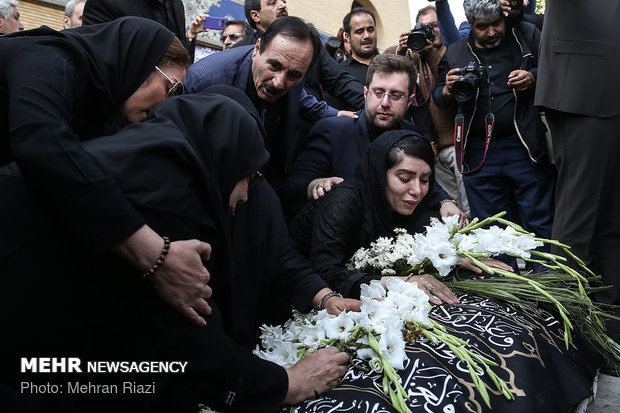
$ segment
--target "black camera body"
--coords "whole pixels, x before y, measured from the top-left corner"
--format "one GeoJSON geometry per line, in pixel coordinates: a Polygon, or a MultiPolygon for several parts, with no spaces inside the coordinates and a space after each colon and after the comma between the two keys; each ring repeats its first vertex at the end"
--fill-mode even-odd
{"type": "Polygon", "coordinates": [[[489,83],[489,77],[487,68],[478,64],[477,62],[473,61],[466,66],[459,69],[463,76],[452,84],[452,95],[457,102],[465,102],[471,99],[479,88],[489,83]]]}
{"type": "Polygon", "coordinates": [[[436,35],[435,31],[432,26],[424,23],[417,23],[410,33],[407,40],[407,47],[418,54],[421,51],[425,48],[427,44],[427,40],[432,43],[435,39],[436,35]]]}

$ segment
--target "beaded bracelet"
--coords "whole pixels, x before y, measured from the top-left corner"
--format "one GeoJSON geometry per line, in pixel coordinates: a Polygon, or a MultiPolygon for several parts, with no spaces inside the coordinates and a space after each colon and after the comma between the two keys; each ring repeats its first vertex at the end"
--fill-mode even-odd
{"type": "Polygon", "coordinates": [[[319,303],[319,310],[321,310],[325,309],[325,305],[327,301],[331,298],[335,296],[342,298],[342,296],[340,293],[333,291],[326,293],[321,299],[319,303]]]}
{"type": "Polygon", "coordinates": [[[158,259],[154,265],[147,271],[142,274],[142,277],[145,278],[151,277],[161,266],[164,262],[169,251],[170,245],[170,240],[168,236],[163,236],[164,246],[160,255],[158,259]]]}

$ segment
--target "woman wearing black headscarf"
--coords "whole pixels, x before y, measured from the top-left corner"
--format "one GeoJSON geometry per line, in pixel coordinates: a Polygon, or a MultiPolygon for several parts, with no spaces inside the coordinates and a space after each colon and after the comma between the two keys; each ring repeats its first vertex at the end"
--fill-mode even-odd
{"type": "MultiPolygon", "coordinates": [[[[73,251],[71,239],[58,232],[55,223],[45,219],[29,196],[16,168],[4,168],[0,178],[0,191],[21,204],[5,217],[25,228],[5,242],[21,244],[19,249],[0,263],[8,271],[0,302],[19,315],[2,323],[12,338],[10,351],[5,352],[1,373],[8,376],[9,387],[20,388],[14,377],[17,355],[39,353],[80,356],[84,360],[188,360],[186,374],[133,376],[123,379],[142,384],[156,380],[157,393],[142,402],[133,395],[114,395],[115,402],[131,411],[194,411],[200,402],[221,410],[262,412],[275,411],[283,402],[295,403],[330,389],[326,383],[339,381],[349,357],[333,349],[322,351],[287,370],[251,355],[259,324],[265,321],[275,297],[284,296],[303,312],[316,305],[327,286],[304,259],[290,247],[277,196],[266,181],[257,182],[256,173],[268,160],[257,115],[253,118],[235,102],[223,96],[197,93],[169,100],[155,108],[144,123],[132,125],[114,135],[85,142],[84,148],[97,164],[114,176],[127,200],[152,228],[174,240],[192,238],[209,241],[213,250],[208,264],[214,293],[209,302],[214,311],[204,327],[195,326],[157,298],[160,286],[156,278],[140,279],[133,268],[109,253],[98,257],[96,267],[73,251]],[[34,307],[18,293],[29,289],[37,299],[34,307]],[[48,248],[40,253],[35,248],[44,240],[48,248]],[[36,320],[38,327],[33,329],[28,320],[36,320]],[[73,311],[84,306],[89,312],[73,311]],[[98,287],[89,295],[93,283],[98,287]]],[[[111,402],[103,396],[92,396],[83,401],[74,396],[64,397],[78,409],[111,402]]],[[[111,377],[87,376],[91,383],[110,382],[111,377]]],[[[337,298],[329,301],[355,308],[354,301],[337,298]]],[[[0,205],[6,211],[8,202],[2,197],[0,205]]],[[[21,374],[19,383],[31,377],[21,374]]]]}
{"type": "MultiPolygon", "coordinates": [[[[170,95],[180,94],[187,65],[187,53],[171,32],[159,24],[145,19],[131,17],[109,23],[57,32],[46,27],[0,37],[0,143],[0,166],[15,160],[20,167],[26,183],[47,213],[61,224],[62,231],[71,235],[83,253],[93,255],[110,248],[144,273],[152,268],[165,244],[163,238],[147,226],[122,193],[113,177],[95,163],[82,147],[82,142],[118,131],[125,124],[143,121],[150,109],[170,95]]],[[[205,284],[209,275],[199,262],[208,256],[208,244],[193,242],[171,244],[167,267],[155,274],[164,288],[160,289],[162,298],[199,324],[205,323],[195,310],[206,314],[209,308],[203,299],[211,292],[205,284]],[[201,280],[203,288],[192,292],[171,283],[179,278],[186,281],[201,280]]],[[[11,248],[0,253],[10,254],[11,248]]]]}
{"type": "MultiPolygon", "coordinates": [[[[424,196],[434,184],[433,173],[434,154],[429,143],[416,133],[408,131],[391,131],[383,134],[372,143],[357,170],[354,180],[337,186],[317,204],[306,206],[305,214],[295,219],[290,235],[309,253],[314,269],[336,290],[348,296],[358,296],[361,284],[384,278],[346,269],[345,265],[358,248],[367,246],[379,237],[394,237],[393,228],[405,228],[411,234],[423,231],[432,216],[438,216],[437,211],[430,209],[424,196]]],[[[448,331],[466,341],[469,348],[492,359],[499,366],[492,368],[508,385],[516,400],[508,400],[494,388],[489,377],[481,369],[478,373],[489,389],[492,411],[513,412],[569,411],[590,395],[592,382],[598,361],[587,350],[582,337],[575,337],[574,345],[566,349],[558,318],[543,310],[527,311],[517,306],[481,296],[459,293],[458,297],[431,275],[407,277],[428,294],[430,303],[439,304],[432,307],[428,316],[444,325],[448,331]]],[[[424,339],[406,344],[408,359],[399,373],[402,384],[409,398],[406,402],[411,411],[491,412],[480,399],[467,369],[445,345],[433,345],[424,339]]],[[[383,394],[376,391],[382,387],[383,374],[348,372],[340,386],[317,400],[307,401],[297,408],[299,412],[331,411],[344,406],[364,406],[366,411],[392,411],[383,394]]],[[[487,265],[508,269],[507,265],[499,261],[487,260],[487,265]]],[[[462,263],[467,269],[475,270],[469,263],[462,263]]]]}
{"type": "MultiPolygon", "coordinates": [[[[388,277],[375,276],[347,269],[346,264],[357,249],[368,246],[379,237],[391,237],[395,228],[404,228],[411,234],[423,232],[431,217],[439,217],[439,209],[431,206],[427,194],[435,186],[434,171],[434,153],[430,144],[414,131],[388,131],[372,142],[357,169],[355,179],[334,187],[333,194],[322,201],[309,204],[291,224],[291,235],[299,245],[300,250],[309,256],[315,270],[336,290],[348,297],[359,297],[360,284],[366,284],[375,279],[387,279],[388,277]]],[[[420,289],[432,288],[433,294],[429,294],[432,303],[437,304],[444,302],[452,304],[457,302],[455,295],[440,282],[430,275],[407,277],[410,282],[417,282],[420,289]]],[[[511,267],[489,259],[491,267],[497,265],[507,270],[511,267]]],[[[480,271],[468,262],[463,260],[463,265],[470,269],[480,271]]]]}

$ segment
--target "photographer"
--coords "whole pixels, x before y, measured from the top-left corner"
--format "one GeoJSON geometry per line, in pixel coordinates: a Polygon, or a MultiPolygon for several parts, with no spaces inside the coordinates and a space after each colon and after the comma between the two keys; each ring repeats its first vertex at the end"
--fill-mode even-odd
{"type": "Polygon", "coordinates": [[[456,167],[453,146],[454,118],[456,111],[451,109],[445,110],[438,107],[431,99],[433,87],[438,82],[438,63],[447,50],[438,26],[437,13],[434,6],[426,6],[418,11],[416,18],[416,26],[411,30],[400,34],[399,43],[394,53],[407,56],[414,62],[419,74],[418,86],[416,90],[416,94],[408,112],[424,110],[429,112],[432,119],[432,127],[436,136],[436,143],[435,148],[438,153],[438,158],[435,167],[436,179],[451,197],[468,216],[470,215],[468,202],[462,178],[456,167]]]}
{"type": "Polygon", "coordinates": [[[533,105],[538,59],[540,33],[533,25],[523,22],[507,23],[498,0],[464,0],[464,10],[471,27],[470,35],[451,45],[439,64],[439,81],[433,92],[433,99],[438,106],[446,108],[455,107],[459,110],[455,124],[460,133],[455,133],[455,149],[457,166],[462,173],[472,216],[482,218],[507,210],[510,219],[520,221],[525,229],[543,237],[550,237],[553,222],[555,171],[547,159],[543,125],[538,112],[533,105]]]}

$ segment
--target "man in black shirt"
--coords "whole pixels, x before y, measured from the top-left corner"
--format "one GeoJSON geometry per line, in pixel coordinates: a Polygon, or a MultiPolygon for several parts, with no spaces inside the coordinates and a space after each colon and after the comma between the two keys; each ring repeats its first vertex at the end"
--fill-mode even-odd
{"type": "Polygon", "coordinates": [[[354,9],[343,18],[343,33],[344,39],[349,41],[351,48],[351,54],[348,59],[341,63],[342,68],[356,78],[362,85],[366,85],[366,74],[370,63],[374,57],[378,54],[377,45],[377,38],[375,16],[370,10],[360,7],[354,9]]]}
{"type": "Polygon", "coordinates": [[[521,222],[526,229],[546,238],[550,238],[554,212],[555,169],[548,163],[544,134],[545,130],[538,112],[533,106],[540,38],[540,33],[531,23],[519,22],[509,25],[502,14],[499,0],[464,0],[465,13],[472,30],[469,36],[451,45],[439,64],[439,81],[433,92],[433,98],[439,107],[459,107],[465,119],[458,123],[464,131],[455,144],[457,164],[462,173],[472,216],[482,218],[507,210],[510,219],[521,222]],[[478,79],[478,86],[471,86],[471,98],[457,93],[466,82],[462,81],[466,66],[473,68],[468,77],[478,79]]]}

